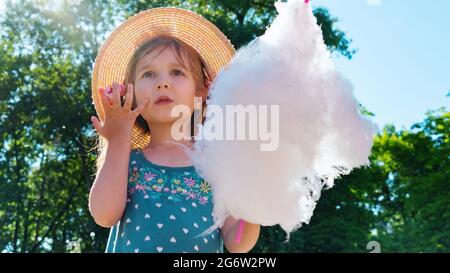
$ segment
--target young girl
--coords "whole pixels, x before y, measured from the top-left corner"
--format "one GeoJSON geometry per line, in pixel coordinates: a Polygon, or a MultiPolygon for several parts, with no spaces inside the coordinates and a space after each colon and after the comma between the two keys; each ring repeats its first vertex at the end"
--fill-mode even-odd
{"type": "Polygon", "coordinates": [[[106,252],[223,252],[223,245],[231,252],[248,252],[256,244],[261,226],[245,222],[242,235],[242,224],[229,216],[221,229],[203,237],[197,236],[213,224],[213,208],[211,187],[196,171],[189,158],[177,144],[193,148],[191,140],[175,140],[170,130],[178,118],[171,116],[171,111],[175,105],[186,105],[194,114],[194,97],[201,97],[205,102],[210,82],[218,71],[232,56],[224,53],[231,46],[222,33],[209,22],[194,13],[174,8],[160,8],[149,10],[132,17],[115,31],[105,43],[96,59],[93,80],[93,94],[95,106],[100,119],[93,117],[92,122],[100,141],[97,175],[89,195],[89,209],[96,223],[104,227],[111,227],[106,252]],[[114,79],[122,79],[125,84],[120,85],[116,82],[105,88],[109,79],[100,77],[108,73],[114,79]],[[122,59],[110,61],[113,56],[128,53],[126,45],[137,50],[122,59]],[[171,19],[170,23],[157,18],[171,19]],[[217,43],[211,46],[208,38],[217,43]],[[221,57],[221,65],[214,61],[221,57]]]}

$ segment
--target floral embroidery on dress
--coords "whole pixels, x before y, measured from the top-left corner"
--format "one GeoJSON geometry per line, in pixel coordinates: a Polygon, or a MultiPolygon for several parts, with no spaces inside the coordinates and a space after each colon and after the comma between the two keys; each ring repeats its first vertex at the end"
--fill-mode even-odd
{"type": "Polygon", "coordinates": [[[140,191],[145,194],[145,198],[150,198],[154,200],[159,200],[164,197],[175,202],[180,202],[184,200],[198,200],[201,205],[206,205],[212,198],[211,186],[195,172],[179,172],[173,173],[169,176],[165,169],[161,169],[148,167],[142,167],[132,166],[129,171],[130,173],[128,181],[128,193],[133,194],[140,191]]]}

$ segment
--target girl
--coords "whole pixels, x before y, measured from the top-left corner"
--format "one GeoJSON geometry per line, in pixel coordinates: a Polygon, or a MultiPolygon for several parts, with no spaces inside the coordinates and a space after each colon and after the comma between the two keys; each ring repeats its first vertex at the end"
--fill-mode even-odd
{"type": "Polygon", "coordinates": [[[191,12],[174,8],[157,8],[141,13],[129,19],[111,35],[97,56],[93,78],[93,94],[95,106],[100,118],[92,117],[92,123],[99,136],[100,143],[96,177],[89,196],[89,209],[96,223],[104,227],[111,227],[106,252],[223,252],[223,245],[231,252],[248,252],[256,244],[260,230],[260,225],[244,222],[244,233],[236,238],[242,227],[236,219],[228,217],[221,229],[203,237],[197,236],[213,224],[213,208],[211,187],[196,171],[189,158],[177,144],[192,148],[192,140],[174,140],[171,129],[178,117],[171,117],[171,111],[175,105],[184,105],[188,107],[192,116],[194,111],[194,97],[201,97],[205,102],[210,82],[219,68],[213,69],[213,55],[207,55],[200,45],[208,42],[198,38],[196,31],[212,30],[207,35],[214,39],[221,38],[213,49],[223,55],[221,48],[230,48],[229,41],[223,39],[224,35],[208,21],[191,12]],[[107,51],[120,55],[125,52],[123,45],[131,44],[131,39],[136,39],[137,48],[132,55],[124,58],[126,62],[114,61],[108,65],[106,59],[114,58],[107,51]],[[123,79],[126,85],[120,85],[115,81],[111,87],[99,87],[108,81],[99,77],[107,73],[115,65],[115,78],[123,79]],[[171,18],[170,24],[156,18],[171,18]],[[112,40],[123,47],[115,49],[112,40]]]}

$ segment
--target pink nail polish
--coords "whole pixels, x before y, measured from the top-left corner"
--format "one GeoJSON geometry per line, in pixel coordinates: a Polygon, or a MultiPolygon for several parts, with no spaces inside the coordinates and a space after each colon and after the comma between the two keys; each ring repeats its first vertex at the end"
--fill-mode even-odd
{"type": "Polygon", "coordinates": [[[122,84],[120,86],[120,95],[123,96],[126,94],[126,86],[122,84]]]}

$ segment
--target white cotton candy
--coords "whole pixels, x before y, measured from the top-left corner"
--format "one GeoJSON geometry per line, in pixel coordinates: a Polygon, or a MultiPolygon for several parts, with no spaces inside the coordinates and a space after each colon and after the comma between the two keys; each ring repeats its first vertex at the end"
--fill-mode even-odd
{"type": "MultiPolygon", "coordinates": [[[[213,83],[207,105],[217,105],[225,109],[225,105],[279,105],[279,145],[275,151],[261,151],[261,140],[238,140],[230,141],[197,139],[192,160],[197,170],[212,186],[214,197],[214,225],[208,231],[222,226],[227,215],[266,226],[279,224],[288,234],[310,220],[323,187],[332,187],[334,179],[356,167],[370,164],[368,160],[377,126],[360,114],[358,103],[353,96],[351,83],[336,71],[323,40],[321,31],[309,5],[302,0],[292,0],[287,2],[275,2],[278,15],[265,34],[257,38],[237,52],[228,67],[220,72],[213,83]]],[[[211,116],[206,118],[203,128],[211,127],[217,117],[211,116]]],[[[268,123],[271,123],[269,110],[268,123]]]]}

